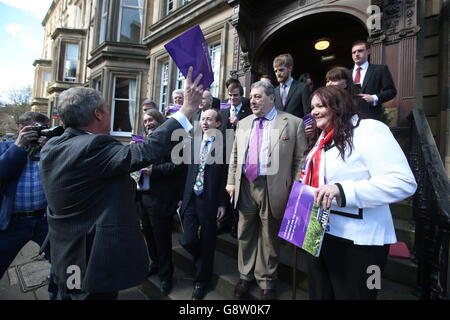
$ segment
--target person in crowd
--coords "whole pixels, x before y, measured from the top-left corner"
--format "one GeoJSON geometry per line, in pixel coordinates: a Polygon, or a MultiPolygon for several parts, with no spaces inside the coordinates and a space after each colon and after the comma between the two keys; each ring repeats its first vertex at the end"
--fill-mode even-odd
{"type": "MultiPolygon", "coordinates": [[[[154,163],[147,167],[141,169],[140,179],[137,188],[137,199],[141,214],[141,220],[143,232],[146,240],[149,256],[151,260],[148,276],[158,274],[160,281],[160,290],[163,295],[168,295],[172,289],[173,283],[172,279],[174,270],[172,259],[172,220],[173,216],[176,212],[178,202],[181,198],[180,177],[184,177],[184,165],[172,163],[170,152],[161,160],[154,163]]],[[[163,115],[155,109],[151,109],[144,113],[144,119],[143,119],[147,138],[165,121],[163,115]]]]}
{"type": "Polygon", "coordinates": [[[332,86],[330,85],[338,86],[342,88],[347,90],[349,93],[353,95],[353,83],[351,74],[348,69],[347,69],[343,67],[336,67],[331,69],[326,73],[325,80],[326,86],[332,86]]]}
{"type": "Polygon", "coordinates": [[[315,88],[314,87],[314,82],[310,74],[308,73],[304,73],[299,77],[298,81],[302,83],[306,83],[309,87],[310,88],[310,92],[313,92],[315,88]]]}
{"type": "Polygon", "coordinates": [[[187,175],[181,209],[184,231],[179,243],[194,257],[195,270],[194,287],[192,295],[192,300],[202,300],[211,281],[213,265],[217,224],[216,221],[225,215],[225,198],[226,171],[224,143],[219,128],[221,124],[221,113],[213,109],[209,109],[202,112],[201,119],[202,134],[192,139],[191,161],[187,171],[187,175]]]}
{"type": "Polygon", "coordinates": [[[154,109],[158,110],[157,104],[153,101],[150,99],[146,99],[142,102],[141,107],[141,109],[144,114],[147,110],[154,109]]]}
{"type": "MultiPolygon", "coordinates": [[[[352,79],[351,74],[347,68],[341,67],[336,67],[329,70],[325,76],[325,80],[326,86],[332,86],[330,85],[338,86],[346,90],[353,96],[353,83],[352,79]]],[[[315,142],[320,134],[321,130],[316,127],[314,122],[311,124],[305,126],[305,132],[307,136],[311,146],[312,147],[315,142]]]]}
{"type": "Polygon", "coordinates": [[[309,152],[301,174],[301,182],[316,188],[314,195],[316,204],[330,213],[329,224],[322,245],[320,256],[316,258],[306,253],[306,257],[310,299],[375,299],[378,290],[367,287],[369,267],[376,266],[382,272],[386,263],[390,245],[397,241],[389,204],[402,200],[414,194],[417,185],[404,154],[389,128],[381,122],[371,119],[361,119],[356,109],[356,102],[346,90],[336,86],[318,88],[312,95],[311,113],[322,132],[313,149],[309,152]]]}
{"type": "MultiPolygon", "coordinates": [[[[250,100],[243,97],[243,88],[238,79],[228,80],[229,84],[227,88],[228,94],[228,102],[232,106],[221,111],[221,117],[223,120],[221,130],[224,136],[229,139],[225,142],[229,145],[232,145],[233,141],[231,141],[233,135],[227,135],[226,129],[231,129],[235,131],[238,122],[248,116],[252,114],[250,106],[250,100]]],[[[227,211],[231,220],[230,234],[235,238],[237,237],[238,213],[228,201],[227,204],[227,211]]]]}
{"type": "Polygon", "coordinates": [[[388,67],[385,65],[372,64],[368,62],[370,51],[369,45],[366,41],[358,40],[352,46],[352,58],[355,63],[352,72],[352,77],[356,93],[360,98],[358,101],[358,111],[368,118],[378,120],[384,120],[384,109],[382,104],[394,98],[397,93],[393,79],[388,67]]]}
{"type": "Polygon", "coordinates": [[[276,109],[274,87],[265,81],[259,81],[251,85],[251,106],[253,115],[239,121],[230,159],[226,190],[234,200],[234,204],[239,211],[238,234],[238,267],[241,278],[235,287],[234,296],[239,299],[247,295],[251,283],[255,278],[261,290],[261,299],[276,299],[275,283],[277,278],[277,273],[280,241],[277,235],[288,199],[291,187],[303,162],[306,145],[306,141],[302,119],[276,109]]]}
{"type": "Polygon", "coordinates": [[[261,74],[260,81],[266,81],[272,84],[272,81],[269,75],[265,74],[263,74],[262,76],[261,74]]]}
{"type": "MultiPolygon", "coordinates": [[[[35,127],[48,127],[49,119],[46,115],[36,112],[26,112],[19,117],[19,134],[15,141],[0,142],[0,273],[0,278],[2,278],[6,270],[23,247],[31,240],[41,246],[47,236],[48,228],[46,214],[47,201],[42,186],[39,169],[39,162],[40,150],[47,143],[47,138],[38,134],[35,127]]],[[[50,277],[49,288],[50,299],[56,298],[56,290],[52,290],[53,280],[50,277]]]]}
{"type": "Polygon", "coordinates": [[[213,101],[213,97],[210,91],[208,90],[204,90],[201,102],[193,116],[191,120],[192,125],[194,126],[194,131],[196,128],[195,124],[199,125],[202,112],[212,108],[213,101]]]}
{"type": "MultiPolygon", "coordinates": [[[[183,105],[184,90],[182,89],[177,89],[173,91],[171,96],[172,98],[172,105],[180,106],[183,105]]],[[[173,114],[173,113],[176,112],[169,109],[174,107],[173,106],[167,105],[164,113],[166,117],[170,118],[173,114]]]]}
{"type": "Polygon", "coordinates": [[[293,70],[294,64],[292,56],[288,53],[286,54],[282,54],[276,57],[273,62],[273,66],[276,77],[279,84],[275,89],[275,105],[278,110],[287,112],[298,117],[302,117],[309,112],[309,105],[310,89],[308,85],[294,80],[291,75],[293,70]]]}
{"type": "Polygon", "coordinates": [[[60,299],[117,299],[118,291],[138,285],[144,281],[148,273],[149,262],[146,245],[139,226],[133,184],[129,174],[157,161],[167,154],[173,145],[171,138],[173,131],[183,128],[187,132],[192,128],[189,121],[200,102],[203,91],[202,86],[198,84],[203,75],[199,74],[193,83],[191,66],[186,77],[183,106],[173,117],[162,124],[142,143],[124,145],[110,136],[110,109],[99,91],[83,87],[71,88],[61,93],[58,104],[58,113],[66,128],[62,136],[51,139],[41,150],[41,175],[43,188],[48,202],[47,216],[49,227],[49,237],[53,269],[59,289],[60,299]]]}

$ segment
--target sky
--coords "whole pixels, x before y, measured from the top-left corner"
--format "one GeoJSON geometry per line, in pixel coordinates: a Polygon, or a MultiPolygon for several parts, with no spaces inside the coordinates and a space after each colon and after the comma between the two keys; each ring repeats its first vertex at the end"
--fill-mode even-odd
{"type": "Polygon", "coordinates": [[[7,96],[6,92],[10,89],[15,87],[32,86],[34,78],[34,68],[32,64],[34,60],[42,58],[42,53],[44,29],[42,25],[43,20],[53,0],[0,0],[0,100],[7,103],[7,96]]]}

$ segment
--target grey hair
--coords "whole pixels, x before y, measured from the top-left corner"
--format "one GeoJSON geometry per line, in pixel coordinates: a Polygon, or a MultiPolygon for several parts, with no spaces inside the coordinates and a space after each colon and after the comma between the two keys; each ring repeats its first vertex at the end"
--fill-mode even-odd
{"type": "Polygon", "coordinates": [[[102,96],[100,92],[91,88],[81,87],[75,87],[64,91],[60,94],[58,102],[58,113],[65,126],[77,128],[88,126],[94,119],[94,111],[97,109],[103,111],[103,105],[105,104],[105,100],[102,96]]]}
{"type": "Polygon", "coordinates": [[[50,122],[48,117],[45,115],[41,113],[29,111],[24,113],[19,117],[19,124],[24,126],[29,125],[34,125],[29,122],[38,122],[42,124],[47,124],[50,122]]]}
{"type": "Polygon", "coordinates": [[[182,89],[177,89],[173,91],[172,94],[172,98],[173,98],[175,94],[180,94],[184,96],[184,90],[182,89]]]}
{"type": "Polygon", "coordinates": [[[275,94],[274,90],[275,90],[274,86],[270,83],[266,81],[257,81],[251,85],[251,89],[259,87],[261,87],[263,88],[265,93],[267,96],[275,94]]]}

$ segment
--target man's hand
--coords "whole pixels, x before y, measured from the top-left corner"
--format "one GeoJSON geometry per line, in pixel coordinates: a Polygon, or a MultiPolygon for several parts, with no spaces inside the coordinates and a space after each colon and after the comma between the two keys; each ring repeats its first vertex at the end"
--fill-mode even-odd
{"type": "Polygon", "coordinates": [[[229,116],[229,120],[230,124],[235,125],[237,125],[238,119],[239,121],[238,117],[234,116],[230,117],[229,116]]]}
{"type": "Polygon", "coordinates": [[[33,126],[24,126],[19,132],[19,134],[15,142],[15,145],[19,147],[23,147],[28,146],[33,143],[38,141],[38,134],[36,131],[32,130],[33,126]]]}
{"type": "Polygon", "coordinates": [[[324,185],[320,187],[314,191],[314,195],[315,201],[318,206],[322,206],[324,209],[328,209],[331,205],[333,199],[336,198],[338,205],[341,201],[340,192],[338,186],[334,184],[332,185],[324,185]]]}
{"type": "Polygon", "coordinates": [[[149,166],[141,169],[141,172],[142,174],[150,176],[152,172],[152,165],[149,166]]]}
{"type": "Polygon", "coordinates": [[[220,220],[225,214],[225,207],[218,207],[217,218],[217,220],[220,220]]]}
{"type": "Polygon", "coordinates": [[[198,85],[203,75],[200,73],[192,83],[192,74],[193,68],[189,67],[188,73],[186,78],[184,90],[184,101],[183,105],[180,110],[188,119],[192,119],[191,118],[197,109],[200,104],[202,99],[203,89],[203,85],[198,85]]]}
{"type": "Polygon", "coordinates": [[[371,104],[373,104],[374,99],[373,98],[371,95],[367,94],[358,94],[358,97],[359,95],[362,99],[371,104]]]}
{"type": "Polygon", "coordinates": [[[235,190],[235,185],[226,185],[226,190],[228,194],[229,194],[231,198],[233,198],[235,190]]]}

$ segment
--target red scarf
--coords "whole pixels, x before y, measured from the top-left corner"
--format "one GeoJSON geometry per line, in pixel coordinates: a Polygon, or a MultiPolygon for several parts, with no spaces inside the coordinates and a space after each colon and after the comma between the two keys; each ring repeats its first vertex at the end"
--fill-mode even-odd
{"type": "Polygon", "coordinates": [[[323,151],[326,144],[333,138],[334,128],[328,132],[325,137],[322,138],[317,147],[312,149],[309,156],[307,157],[307,161],[305,165],[304,171],[302,174],[301,179],[303,183],[317,188],[319,187],[319,176],[320,164],[323,151]]]}

